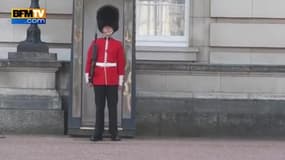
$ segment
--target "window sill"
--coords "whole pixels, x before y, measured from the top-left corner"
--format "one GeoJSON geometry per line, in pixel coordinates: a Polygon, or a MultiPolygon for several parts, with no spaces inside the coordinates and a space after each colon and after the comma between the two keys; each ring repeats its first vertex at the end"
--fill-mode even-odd
{"type": "Polygon", "coordinates": [[[197,54],[199,51],[199,49],[198,48],[180,47],[159,47],[141,46],[137,46],[136,49],[136,59],[139,60],[151,60],[170,61],[197,61],[197,54]]]}
{"type": "Polygon", "coordinates": [[[146,46],[153,47],[182,47],[187,48],[188,44],[189,43],[185,41],[187,40],[178,40],[174,37],[170,38],[169,37],[167,38],[160,38],[156,40],[154,40],[154,38],[147,40],[138,40],[137,38],[136,43],[137,46],[146,47],[146,46]]]}

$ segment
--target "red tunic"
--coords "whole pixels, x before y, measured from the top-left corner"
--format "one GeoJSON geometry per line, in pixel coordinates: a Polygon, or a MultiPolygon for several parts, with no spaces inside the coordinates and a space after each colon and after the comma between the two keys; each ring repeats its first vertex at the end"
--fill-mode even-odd
{"type": "MultiPolygon", "coordinates": [[[[97,45],[97,62],[94,70],[95,72],[93,79],[93,84],[96,85],[118,85],[119,81],[119,75],[123,76],[125,73],[125,59],[124,50],[122,45],[121,42],[112,38],[98,38],[96,42],[97,45]]],[[[91,66],[93,50],[93,45],[95,42],[94,40],[90,45],[88,51],[87,56],[87,60],[85,69],[85,73],[89,73],[91,66]]]]}

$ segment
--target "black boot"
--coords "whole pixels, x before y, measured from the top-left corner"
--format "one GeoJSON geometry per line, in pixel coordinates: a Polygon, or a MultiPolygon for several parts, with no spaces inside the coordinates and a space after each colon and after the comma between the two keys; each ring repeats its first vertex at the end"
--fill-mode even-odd
{"type": "Polygon", "coordinates": [[[121,138],[117,135],[113,136],[111,136],[111,140],[114,141],[121,141],[121,138]]]}
{"type": "Polygon", "coordinates": [[[90,141],[102,141],[103,140],[102,136],[94,136],[94,135],[90,137],[90,141]]]}

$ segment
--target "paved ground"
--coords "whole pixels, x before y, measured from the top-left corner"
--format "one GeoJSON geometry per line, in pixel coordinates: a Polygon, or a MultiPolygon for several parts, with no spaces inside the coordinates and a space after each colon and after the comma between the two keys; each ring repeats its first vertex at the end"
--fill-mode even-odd
{"type": "Polygon", "coordinates": [[[6,138],[0,138],[0,159],[3,160],[285,160],[285,140],[266,140],[232,139],[209,139],[205,138],[163,139],[145,139],[141,138],[133,139],[125,139],[120,142],[113,142],[106,138],[103,142],[95,143],[90,142],[87,138],[77,138],[65,136],[6,136],[6,138]]]}

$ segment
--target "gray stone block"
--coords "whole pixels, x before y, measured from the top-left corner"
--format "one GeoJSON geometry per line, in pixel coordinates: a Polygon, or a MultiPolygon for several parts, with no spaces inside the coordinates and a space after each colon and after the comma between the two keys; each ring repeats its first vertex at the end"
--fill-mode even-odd
{"type": "Polygon", "coordinates": [[[0,109],[38,109],[42,110],[53,109],[61,109],[61,100],[58,93],[54,90],[50,90],[32,89],[9,89],[1,88],[0,91],[0,109]]]}
{"type": "MultiPolygon", "coordinates": [[[[57,55],[53,53],[49,53],[35,52],[11,52],[9,53],[8,54],[8,59],[10,60],[27,61],[56,61],[57,59],[57,55]]],[[[23,47],[28,47],[24,45],[23,47]]],[[[39,46],[36,47],[39,48],[39,46]]]]}
{"type": "Polygon", "coordinates": [[[35,68],[33,67],[39,68],[43,68],[41,69],[48,68],[56,68],[56,70],[61,67],[61,63],[57,61],[39,61],[41,60],[35,61],[20,61],[12,60],[8,60],[4,59],[6,60],[0,60],[0,69],[2,70],[6,70],[10,68],[8,67],[13,68],[19,67],[28,68],[35,68]]]}
{"type": "Polygon", "coordinates": [[[276,136],[283,137],[285,134],[285,101],[275,100],[234,100],[212,99],[160,98],[145,97],[137,97],[137,112],[136,116],[137,124],[137,131],[138,135],[167,136],[234,136],[253,137],[257,136],[266,137],[276,136]]]}
{"type": "Polygon", "coordinates": [[[6,96],[0,95],[0,108],[5,108],[12,109],[16,108],[17,109],[55,109],[60,109],[60,105],[61,106],[59,97],[40,96],[32,95],[22,95],[6,96]]]}
{"type": "Polygon", "coordinates": [[[59,110],[18,110],[20,109],[5,110],[1,109],[0,112],[0,131],[6,134],[12,133],[13,134],[64,134],[64,116],[63,111],[59,110]]]}
{"type": "Polygon", "coordinates": [[[61,97],[56,89],[56,84],[55,86],[56,79],[55,75],[61,66],[61,63],[56,61],[52,61],[55,57],[55,55],[38,55],[35,53],[26,53],[22,55],[9,53],[11,60],[0,61],[0,75],[3,75],[0,79],[0,132],[16,134],[64,134],[64,128],[65,124],[64,113],[62,106],[61,97]],[[50,56],[51,58],[47,60],[44,59],[50,56]]]}

